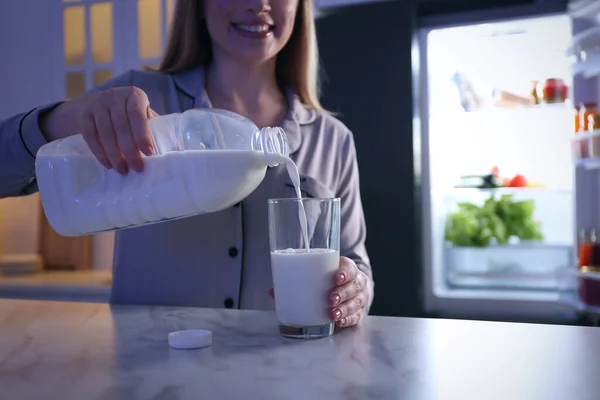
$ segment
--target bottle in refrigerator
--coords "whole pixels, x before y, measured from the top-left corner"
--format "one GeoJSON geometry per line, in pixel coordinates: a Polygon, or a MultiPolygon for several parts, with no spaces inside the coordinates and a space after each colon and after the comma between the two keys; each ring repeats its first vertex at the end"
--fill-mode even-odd
{"type": "Polygon", "coordinates": [[[579,110],[579,118],[580,120],[578,128],[578,132],[587,132],[589,129],[589,117],[598,115],[598,104],[594,102],[588,102],[586,103],[581,103],[579,110]]]}

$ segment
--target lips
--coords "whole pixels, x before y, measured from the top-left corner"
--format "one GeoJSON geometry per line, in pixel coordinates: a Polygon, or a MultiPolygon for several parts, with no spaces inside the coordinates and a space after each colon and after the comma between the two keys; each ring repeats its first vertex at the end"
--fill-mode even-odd
{"type": "Polygon", "coordinates": [[[233,28],[239,33],[246,37],[257,38],[262,38],[266,37],[273,31],[275,27],[273,24],[263,23],[232,23],[233,28]]]}

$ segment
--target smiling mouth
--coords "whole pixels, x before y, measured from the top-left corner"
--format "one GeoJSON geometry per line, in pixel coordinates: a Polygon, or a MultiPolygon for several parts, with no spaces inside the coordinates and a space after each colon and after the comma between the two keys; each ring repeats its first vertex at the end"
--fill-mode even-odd
{"type": "Polygon", "coordinates": [[[241,33],[244,33],[249,35],[260,36],[265,36],[274,30],[275,26],[267,24],[253,24],[233,23],[232,25],[235,29],[241,33]]]}

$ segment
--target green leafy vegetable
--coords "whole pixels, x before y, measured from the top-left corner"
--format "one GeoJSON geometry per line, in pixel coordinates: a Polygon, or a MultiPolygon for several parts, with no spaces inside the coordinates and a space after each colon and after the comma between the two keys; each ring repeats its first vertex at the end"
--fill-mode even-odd
{"type": "Polygon", "coordinates": [[[481,207],[470,203],[458,203],[459,210],[449,215],[446,223],[445,238],[455,246],[468,247],[485,247],[491,244],[494,238],[497,244],[507,244],[510,237],[516,237],[522,240],[543,240],[539,225],[533,219],[535,205],[534,200],[514,201],[512,194],[503,194],[497,201],[493,193],[481,207]]]}

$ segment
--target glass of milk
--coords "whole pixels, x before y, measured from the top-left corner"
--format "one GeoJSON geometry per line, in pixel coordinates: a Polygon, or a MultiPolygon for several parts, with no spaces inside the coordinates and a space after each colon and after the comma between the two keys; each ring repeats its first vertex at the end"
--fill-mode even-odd
{"type": "Polygon", "coordinates": [[[340,220],[340,198],[319,199],[303,198],[287,198],[285,199],[271,199],[268,203],[271,264],[276,310],[280,334],[285,337],[307,339],[327,337],[333,334],[334,326],[328,315],[328,296],[334,285],[334,275],[339,266],[340,220]]]}

